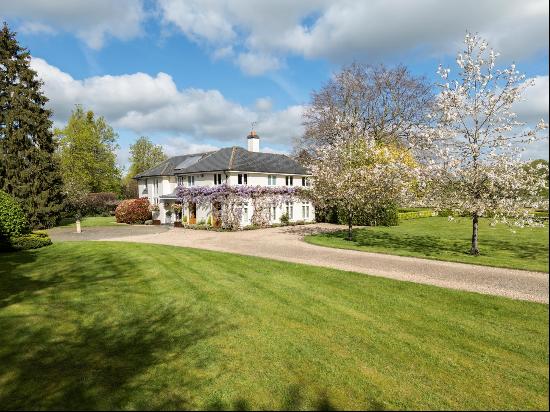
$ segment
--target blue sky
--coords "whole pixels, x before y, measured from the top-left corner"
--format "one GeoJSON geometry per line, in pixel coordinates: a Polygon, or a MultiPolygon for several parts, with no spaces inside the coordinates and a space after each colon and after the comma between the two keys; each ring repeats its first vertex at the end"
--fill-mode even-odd
{"type": "MultiPolygon", "coordinates": [[[[517,62],[518,68],[536,82],[518,111],[529,124],[548,117],[548,2],[539,0],[517,1],[499,0],[434,2],[430,0],[311,1],[193,0],[118,0],[74,1],[62,0],[36,1],[26,0],[12,1],[0,0],[0,17],[18,32],[18,40],[31,51],[34,67],[45,82],[44,89],[50,99],[56,125],[63,125],[75,104],[79,103],[105,117],[120,135],[119,163],[126,164],[128,147],[139,135],[148,135],[172,154],[197,151],[236,144],[243,145],[251,123],[256,120],[263,150],[290,152],[293,140],[302,133],[301,117],[312,90],[320,88],[341,65],[356,60],[370,63],[405,64],[415,73],[434,79],[438,63],[452,65],[466,30],[477,32],[486,38],[494,48],[502,53],[501,63],[517,62]]],[[[529,155],[548,158],[546,142],[530,149],[529,155]]]]}

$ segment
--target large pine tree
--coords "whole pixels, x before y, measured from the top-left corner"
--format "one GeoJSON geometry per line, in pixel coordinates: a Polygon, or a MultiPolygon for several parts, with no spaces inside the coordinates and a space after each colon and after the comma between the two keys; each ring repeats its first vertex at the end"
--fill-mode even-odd
{"type": "Polygon", "coordinates": [[[52,131],[51,112],[45,108],[47,99],[41,90],[42,83],[30,66],[30,52],[18,44],[15,33],[10,30],[5,22],[0,35],[0,189],[9,193],[17,199],[26,213],[29,221],[33,227],[40,228],[52,226],[58,221],[63,202],[62,179],[54,154],[56,147],[52,131]]]}

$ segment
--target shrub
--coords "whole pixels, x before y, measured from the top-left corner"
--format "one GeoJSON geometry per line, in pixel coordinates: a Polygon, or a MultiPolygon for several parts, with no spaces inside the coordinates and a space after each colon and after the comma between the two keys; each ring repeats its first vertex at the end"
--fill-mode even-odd
{"type": "Polygon", "coordinates": [[[289,223],[289,215],[286,213],[285,213],[281,215],[280,220],[281,224],[284,225],[288,225],[289,223]]]}
{"type": "Polygon", "coordinates": [[[90,215],[112,215],[116,208],[118,204],[117,195],[112,192],[101,192],[97,193],[87,193],[85,200],[85,214],[90,215]]]}
{"type": "Polygon", "coordinates": [[[431,210],[417,210],[419,211],[415,211],[399,212],[398,215],[399,219],[402,220],[421,218],[436,216],[435,212],[431,210]]]}
{"type": "Polygon", "coordinates": [[[209,227],[210,226],[212,225],[212,217],[210,216],[209,215],[206,223],[209,227]]]}
{"type": "Polygon", "coordinates": [[[126,223],[128,224],[143,223],[147,220],[151,220],[151,215],[150,206],[149,202],[147,198],[141,198],[137,199],[130,199],[122,201],[117,207],[115,211],[116,219],[118,223],[126,223]]]}
{"type": "MultiPolygon", "coordinates": [[[[389,204],[377,207],[373,210],[357,210],[353,212],[352,224],[356,226],[397,226],[399,221],[398,214],[398,210],[396,204],[389,204]]],[[[338,210],[338,223],[340,224],[347,225],[348,221],[347,211],[343,210],[338,210]]]]}
{"type": "Polygon", "coordinates": [[[10,238],[10,245],[12,250],[18,250],[37,249],[46,246],[51,245],[52,241],[46,233],[30,233],[10,238]]]}
{"type": "Polygon", "coordinates": [[[100,215],[107,216],[113,215],[116,208],[119,202],[115,193],[109,192],[100,192],[96,193],[89,193],[81,198],[74,198],[68,201],[64,212],[72,217],[79,212],[83,216],[96,216],[100,215]]]}
{"type": "Polygon", "coordinates": [[[8,239],[12,237],[26,234],[30,232],[30,228],[24,212],[16,200],[11,196],[5,192],[0,190],[0,239],[8,239]]]}
{"type": "Polygon", "coordinates": [[[36,249],[53,244],[47,233],[40,231],[31,233],[14,236],[8,239],[0,240],[0,251],[17,251],[31,249],[36,249]]]}

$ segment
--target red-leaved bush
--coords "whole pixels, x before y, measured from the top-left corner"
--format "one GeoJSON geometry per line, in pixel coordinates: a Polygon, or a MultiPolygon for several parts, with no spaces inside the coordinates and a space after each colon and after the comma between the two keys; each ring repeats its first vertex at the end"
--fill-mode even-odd
{"type": "Polygon", "coordinates": [[[130,199],[120,202],[115,211],[116,220],[120,223],[129,223],[127,224],[143,223],[147,220],[150,220],[151,218],[150,204],[147,198],[141,198],[137,199],[130,199]]]}

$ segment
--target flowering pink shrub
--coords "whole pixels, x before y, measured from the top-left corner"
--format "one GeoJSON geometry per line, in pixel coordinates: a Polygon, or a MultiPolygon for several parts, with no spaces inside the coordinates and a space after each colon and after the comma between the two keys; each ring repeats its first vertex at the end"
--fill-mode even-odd
{"type": "Polygon", "coordinates": [[[122,201],[117,207],[115,211],[115,216],[118,223],[129,223],[127,224],[143,223],[147,220],[150,220],[151,218],[150,204],[147,198],[140,198],[138,199],[130,199],[122,201]]]}

